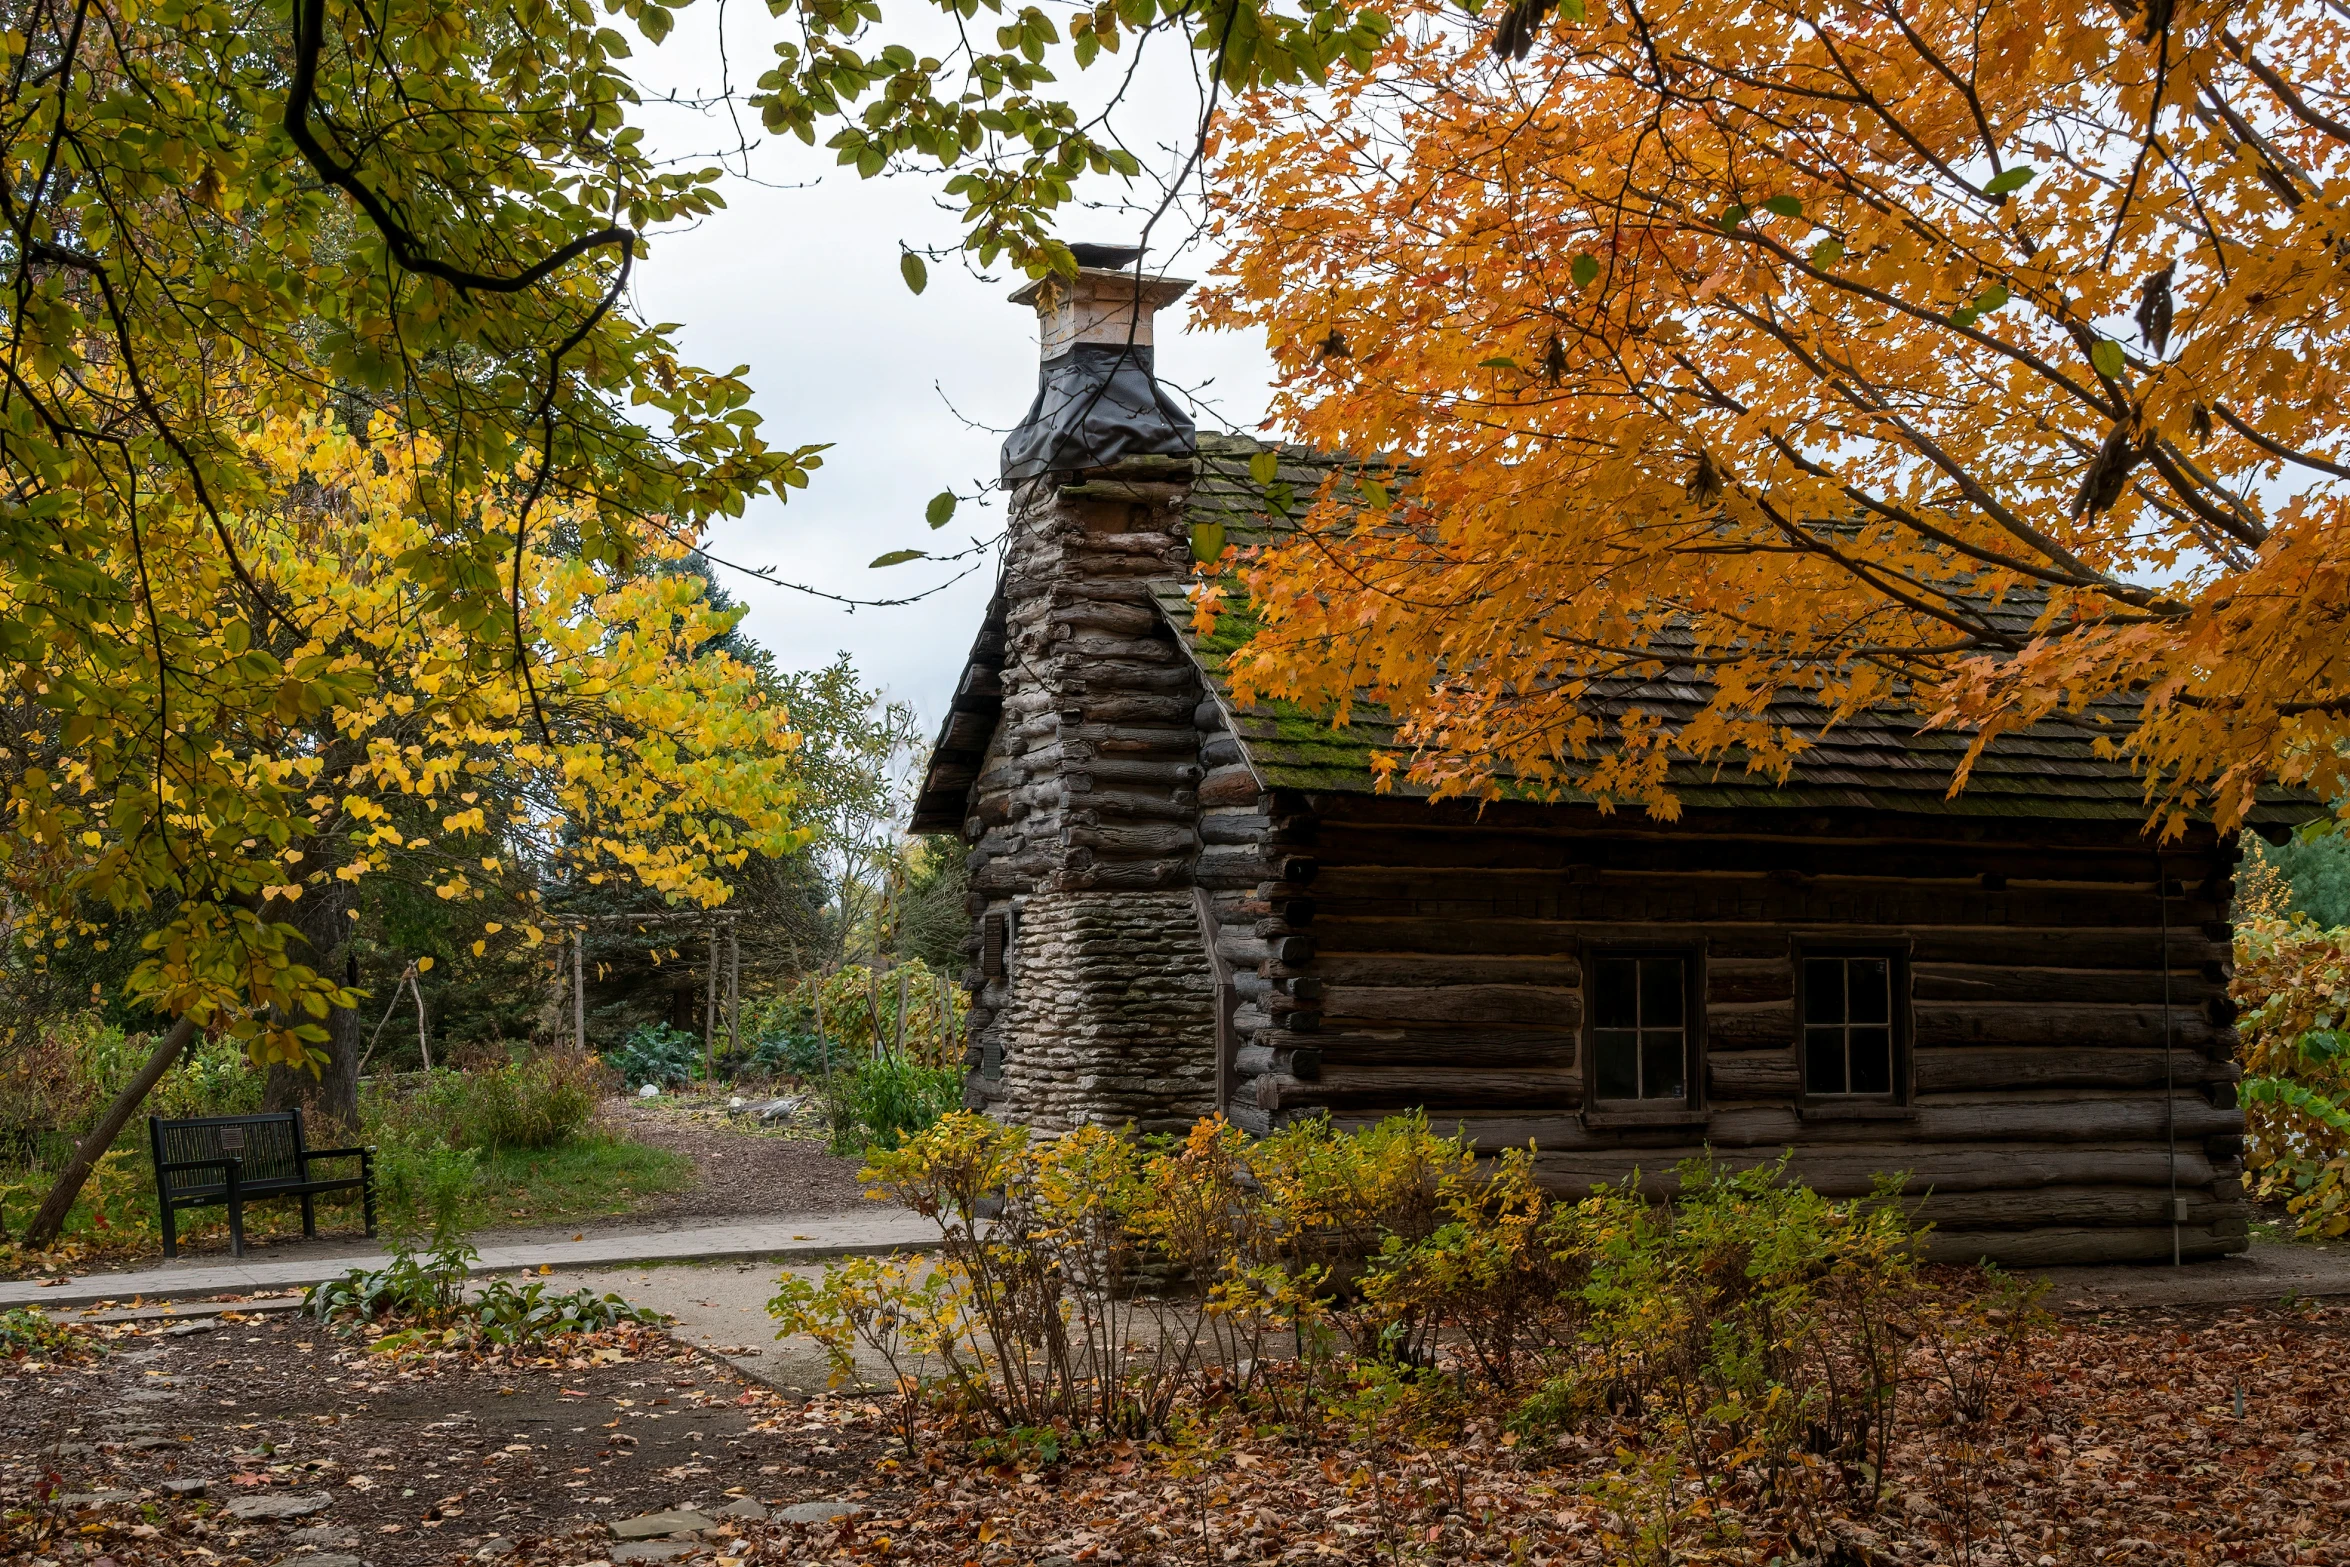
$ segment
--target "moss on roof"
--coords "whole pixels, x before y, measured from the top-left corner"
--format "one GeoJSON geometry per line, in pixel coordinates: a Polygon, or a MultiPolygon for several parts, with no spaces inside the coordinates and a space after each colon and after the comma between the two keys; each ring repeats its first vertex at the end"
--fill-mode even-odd
{"type": "MultiPolygon", "coordinates": [[[[2108,702],[2081,721],[2047,721],[1999,738],[1974,764],[1966,790],[1952,798],[1948,788],[1972,737],[1963,731],[1920,729],[1913,713],[1886,705],[1831,723],[1830,709],[1800,692],[1774,698],[1766,716],[1811,740],[1784,784],[1746,770],[1746,757],[1737,751],[1717,760],[1675,759],[1667,781],[1685,808],[1832,808],[2019,819],[2143,820],[2148,810],[2143,784],[2125,762],[2096,755],[2096,739],[2127,727],[2128,704],[2108,702]]],[[[1378,753],[1403,754],[1393,716],[1374,704],[1356,703],[1343,727],[1294,703],[1272,702],[1243,709],[1233,702],[1226,662],[1259,628],[1244,609],[1226,609],[1209,637],[1196,635],[1184,580],[1152,584],[1161,611],[1234,721],[1251,767],[1268,786],[1341,793],[1376,791],[1378,753]]],[[[1263,543],[1295,524],[1339,463],[1325,454],[1231,437],[1202,436],[1187,508],[1193,521],[1222,521],[1229,543],[1263,543]],[[1251,463],[1269,451],[1278,465],[1269,484],[1252,475],[1251,463]]],[[[1586,702],[1594,717],[1613,720],[1634,707],[1676,726],[1698,714],[1711,698],[1711,683],[1688,643],[1658,642],[1656,675],[1594,682],[1586,702]]],[[[2253,827],[2295,824],[2323,812],[2319,801],[2295,791],[2271,788],[2250,816],[2253,827]]],[[[2029,631],[2031,607],[2012,602],[1989,611],[2002,630],[2029,631]]],[[[1429,794],[1397,770],[1392,786],[1399,795],[1429,794]]],[[[1505,775],[1496,780],[1506,795],[1535,796],[1505,775]]],[[[1542,798],[1590,799],[1572,791],[1542,798]]]]}

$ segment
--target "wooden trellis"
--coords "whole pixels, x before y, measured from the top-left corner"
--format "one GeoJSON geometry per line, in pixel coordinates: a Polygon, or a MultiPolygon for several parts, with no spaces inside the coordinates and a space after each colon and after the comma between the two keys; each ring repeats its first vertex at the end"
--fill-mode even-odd
{"type": "Polygon", "coordinates": [[[736,910],[710,910],[577,917],[559,922],[570,949],[571,998],[575,1048],[586,1053],[585,996],[586,937],[595,926],[631,926],[641,929],[684,926],[702,928],[706,941],[704,1034],[705,1082],[713,1080],[721,966],[726,970],[726,1013],[730,1055],[740,1055],[740,952],[736,910]]]}

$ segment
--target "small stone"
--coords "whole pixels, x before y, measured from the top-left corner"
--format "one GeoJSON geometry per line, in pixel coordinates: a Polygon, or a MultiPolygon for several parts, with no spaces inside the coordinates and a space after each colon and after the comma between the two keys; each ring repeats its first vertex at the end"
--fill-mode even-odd
{"type": "Polygon", "coordinates": [[[473,1559],[480,1561],[493,1561],[512,1554],[516,1548],[516,1542],[506,1537],[493,1537],[483,1542],[473,1553],[473,1559]]]}
{"type": "Polygon", "coordinates": [[[668,1510],[613,1522],[609,1527],[614,1537],[624,1541],[636,1541],[680,1534],[689,1534],[713,1526],[714,1520],[697,1510],[688,1508],[668,1510]]]}
{"type": "Polygon", "coordinates": [[[1077,1567],[1073,1557],[1057,1554],[1041,1558],[1036,1562],[1035,1567],[1077,1567]]]}
{"type": "Polygon", "coordinates": [[[324,1511],[332,1505],[332,1495],[322,1492],[286,1493],[234,1498],[225,1507],[229,1516],[245,1521],[280,1520],[309,1516],[324,1511]]]}
{"type": "Polygon", "coordinates": [[[706,1550],[706,1546],[697,1541],[657,1539],[624,1543],[614,1546],[609,1559],[614,1563],[666,1561],[706,1550]]]}
{"type": "Polygon", "coordinates": [[[349,1548],[358,1544],[358,1536],[347,1528],[328,1524],[321,1524],[294,1531],[288,1537],[292,1543],[317,1547],[349,1548]]]}
{"type": "Polygon", "coordinates": [[[639,1088],[638,1093],[638,1098],[648,1100],[660,1097],[660,1090],[656,1084],[646,1083],[639,1088]]]}
{"type": "Polygon", "coordinates": [[[147,1435],[131,1439],[121,1444],[127,1452],[147,1452],[172,1447],[178,1445],[173,1438],[161,1435],[147,1435]]]}
{"type": "Polygon", "coordinates": [[[152,1404],[174,1402],[174,1394],[161,1389],[135,1388],[124,1391],[121,1395],[123,1402],[131,1404],[152,1404]]]}
{"type": "Polygon", "coordinates": [[[57,1505],[75,1509],[111,1505],[136,1499],[137,1492],[125,1490],[102,1490],[85,1493],[59,1493],[53,1499],[57,1505]]]}
{"type": "Polygon", "coordinates": [[[835,1500],[819,1500],[796,1504],[776,1510],[771,1516],[777,1521],[793,1523],[819,1523],[845,1516],[861,1516],[870,1510],[859,1503],[835,1500]]]}
{"type": "Polygon", "coordinates": [[[221,1327],[221,1320],[215,1317],[180,1322],[165,1330],[165,1336],[179,1338],[215,1331],[221,1327]]]}
{"type": "Polygon", "coordinates": [[[737,1500],[723,1510],[721,1517],[763,1522],[768,1516],[768,1509],[752,1498],[746,1497],[737,1500]]]}
{"type": "Polygon", "coordinates": [[[98,1452],[97,1446],[89,1443],[72,1442],[58,1444],[50,1449],[50,1456],[58,1458],[76,1458],[92,1456],[98,1452]]]}
{"type": "Polygon", "coordinates": [[[208,1481],[201,1478],[187,1478],[185,1479],[169,1479],[162,1482],[161,1489],[168,1494],[176,1496],[201,1496],[205,1494],[208,1486],[208,1481]]]}
{"type": "Polygon", "coordinates": [[[366,1567],[361,1558],[352,1554],[330,1553],[288,1555],[278,1559],[278,1567],[366,1567]]]}

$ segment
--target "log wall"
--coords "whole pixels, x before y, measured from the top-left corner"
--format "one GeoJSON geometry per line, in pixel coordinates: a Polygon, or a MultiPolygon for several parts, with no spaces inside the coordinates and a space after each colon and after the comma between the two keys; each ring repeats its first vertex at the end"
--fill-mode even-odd
{"type": "Polygon", "coordinates": [[[2228,970],[2231,846],[2208,834],[2160,857],[2125,823],[2067,826],[1769,812],[1660,826],[1568,808],[1494,807],[1479,815],[1421,801],[1256,792],[1246,804],[1262,828],[1247,934],[1227,948],[1254,965],[1262,990],[1235,1063],[1228,1113],[1256,1130],[1321,1112],[1353,1125],[1416,1107],[1494,1147],[1534,1142],[1545,1177],[1566,1191],[1640,1171],[1669,1189],[1673,1163],[1707,1149],[1736,1162],[1790,1158],[1797,1177],[1835,1196],[1865,1193],[1879,1174],[1903,1172],[1938,1257],[2032,1263],[2170,1257],[2175,1173],[2183,1255],[2218,1256],[2247,1244],[2228,970]],[[1704,1066],[1700,1111],[1685,1124],[1629,1127],[1585,1116],[1583,954],[1632,943],[1685,947],[1702,966],[1704,1066]],[[1798,940],[1906,947],[1913,1027],[1904,1105],[1804,1104],[1795,1007],[1798,940]]]}

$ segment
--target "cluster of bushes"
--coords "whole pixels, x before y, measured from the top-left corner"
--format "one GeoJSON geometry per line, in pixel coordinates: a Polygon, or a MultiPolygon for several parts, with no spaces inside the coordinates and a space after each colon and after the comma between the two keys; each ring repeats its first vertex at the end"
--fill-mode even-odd
{"type": "Polygon", "coordinates": [[[1939,1418],[1982,1419],[2025,1343],[2028,1297],[1946,1299],[1920,1281],[1913,1232],[1889,1183],[1870,1199],[1836,1203],[1783,1180],[1781,1169],[1682,1164],[1669,1203],[1635,1179],[1571,1203],[1546,1197],[1526,1150],[1487,1160],[1413,1116],[1347,1134],[1315,1121],[1252,1142],[1222,1121],[1202,1122],[1182,1143],[1157,1146],[1093,1127],[1045,1144],[974,1115],[955,1114],[873,1161],[868,1174],[888,1197],[934,1220],[943,1238],[939,1259],[846,1259],[817,1281],[787,1277],[771,1307],[785,1331],[813,1334],[845,1378],[861,1348],[888,1364],[902,1393],[898,1417],[909,1446],[925,1417],[995,1440],[1018,1433],[1169,1438],[1218,1404],[1285,1422],[1346,1421],[1359,1442],[1498,1409],[1522,1438],[1610,1426],[1644,1432],[1640,1471],[1668,1499],[1686,1482],[1873,1494],[1911,1390],[1929,1375],[1944,1389],[1939,1418]]]}
{"type": "MultiPolygon", "coordinates": [[[[810,978],[783,995],[744,1004],[746,1030],[754,1039],[740,1056],[719,1055],[714,1066],[730,1081],[790,1077],[809,1084],[817,1096],[833,1151],[851,1155],[873,1147],[888,1149],[961,1105],[962,1070],[949,1059],[962,1022],[964,999],[917,959],[883,976],[858,965],[810,978]]],[[[709,1069],[701,1039],[664,1023],[639,1026],[600,1059],[631,1092],[648,1084],[666,1090],[691,1088],[709,1069]]]]}

